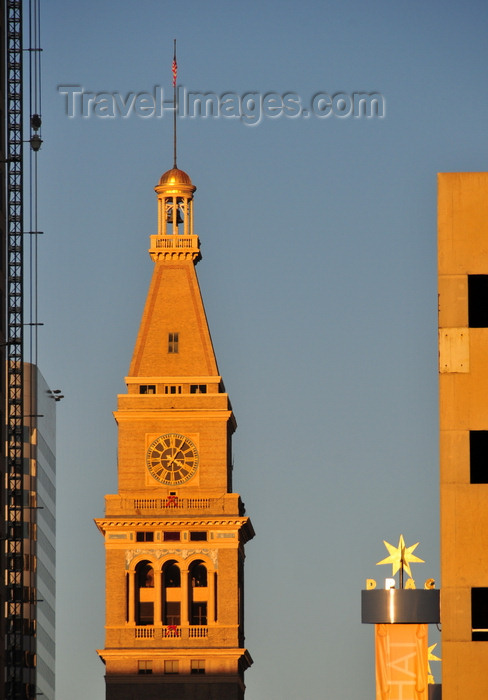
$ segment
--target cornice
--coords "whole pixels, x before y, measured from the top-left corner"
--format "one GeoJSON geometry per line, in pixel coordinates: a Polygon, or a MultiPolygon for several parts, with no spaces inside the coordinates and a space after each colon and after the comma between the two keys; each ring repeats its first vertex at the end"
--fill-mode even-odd
{"type": "Polygon", "coordinates": [[[105,518],[95,519],[95,523],[98,529],[104,534],[109,529],[135,528],[152,527],[156,528],[163,527],[193,527],[197,526],[214,527],[232,527],[240,529],[246,528],[252,534],[249,539],[255,535],[249,518],[244,517],[232,518],[167,518],[163,517],[159,518],[126,518],[105,518]]]}
{"type": "MultiPolygon", "coordinates": [[[[249,652],[246,648],[205,648],[200,649],[206,658],[240,658],[244,658],[249,667],[253,662],[249,652]]],[[[150,647],[150,653],[152,658],[167,658],[171,656],[176,656],[179,658],[195,658],[195,648],[187,648],[181,647],[176,649],[172,648],[164,648],[150,647]]],[[[122,649],[110,648],[108,649],[98,649],[97,652],[102,658],[110,658],[114,659],[121,658],[132,658],[139,659],[142,651],[138,648],[134,649],[124,648],[122,649]]],[[[110,674],[112,679],[114,674],[110,674]]]]}
{"type": "MultiPolygon", "coordinates": [[[[191,384],[195,383],[218,384],[222,383],[222,377],[219,375],[184,375],[176,376],[167,375],[163,376],[128,376],[124,379],[126,384],[145,384],[158,383],[163,384],[172,383],[191,384]]],[[[218,392],[222,394],[226,392],[218,392]]],[[[125,396],[128,394],[120,394],[125,396]]]]}
{"type": "MultiPolygon", "coordinates": [[[[199,418],[205,417],[207,419],[216,421],[229,420],[235,420],[232,410],[227,408],[219,409],[195,408],[190,407],[180,408],[161,408],[149,409],[145,408],[141,409],[137,408],[120,408],[112,413],[118,422],[127,421],[133,421],[137,416],[137,420],[158,418],[156,419],[187,420],[189,415],[194,417],[197,413],[199,418]]],[[[132,397],[132,395],[124,394],[123,398],[132,397]]]]}

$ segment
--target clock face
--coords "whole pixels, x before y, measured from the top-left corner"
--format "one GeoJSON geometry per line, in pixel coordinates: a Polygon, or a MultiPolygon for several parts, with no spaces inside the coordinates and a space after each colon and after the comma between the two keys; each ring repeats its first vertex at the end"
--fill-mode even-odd
{"type": "Polygon", "coordinates": [[[198,452],[193,442],[187,437],[180,434],[173,433],[161,435],[152,442],[147,451],[146,462],[149,472],[154,479],[163,484],[173,486],[183,484],[192,478],[197,471],[199,459],[198,452]]]}

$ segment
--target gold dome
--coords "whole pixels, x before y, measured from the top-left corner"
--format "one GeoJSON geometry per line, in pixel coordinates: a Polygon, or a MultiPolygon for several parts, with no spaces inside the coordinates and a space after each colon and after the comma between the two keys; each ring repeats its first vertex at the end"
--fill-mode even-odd
{"type": "Polygon", "coordinates": [[[172,168],[166,172],[162,175],[159,181],[159,185],[186,185],[192,186],[191,179],[188,174],[181,170],[177,168],[172,168]]]}

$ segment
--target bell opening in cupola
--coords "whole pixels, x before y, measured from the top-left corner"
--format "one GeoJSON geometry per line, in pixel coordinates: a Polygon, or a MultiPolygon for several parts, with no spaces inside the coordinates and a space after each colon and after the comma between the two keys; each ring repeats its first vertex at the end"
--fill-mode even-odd
{"type": "Polygon", "coordinates": [[[176,225],[183,224],[183,215],[179,205],[175,205],[171,203],[168,207],[166,211],[166,223],[174,223],[175,214],[176,216],[176,225]]]}

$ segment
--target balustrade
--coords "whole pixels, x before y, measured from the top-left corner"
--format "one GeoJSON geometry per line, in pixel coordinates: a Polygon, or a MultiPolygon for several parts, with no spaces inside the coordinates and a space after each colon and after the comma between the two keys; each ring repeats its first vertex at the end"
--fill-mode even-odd
{"type": "Polygon", "coordinates": [[[161,628],[150,626],[139,626],[134,628],[134,635],[136,639],[161,639],[190,638],[208,638],[209,632],[209,628],[206,626],[197,626],[183,627],[175,625],[168,625],[161,628]]]}

